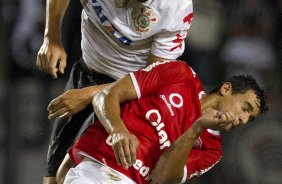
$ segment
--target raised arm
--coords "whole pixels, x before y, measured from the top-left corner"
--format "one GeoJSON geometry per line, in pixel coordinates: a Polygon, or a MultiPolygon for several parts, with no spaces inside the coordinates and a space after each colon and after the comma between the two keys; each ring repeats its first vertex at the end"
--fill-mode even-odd
{"type": "Polygon", "coordinates": [[[133,84],[129,74],[123,78],[117,81],[109,86],[105,88],[95,95],[92,103],[96,114],[98,118],[106,130],[112,137],[113,147],[118,164],[122,164],[124,168],[127,168],[133,164],[136,160],[136,150],[139,144],[139,142],[135,136],[128,131],[123,122],[120,115],[120,105],[124,102],[131,100],[137,99],[137,95],[133,84]]]}
{"type": "Polygon", "coordinates": [[[58,71],[63,74],[66,66],[66,54],[61,42],[61,26],[64,15],[67,8],[70,0],[46,0],[46,19],[44,36],[44,40],[42,45],[38,53],[37,58],[36,64],[39,70],[50,74],[53,78],[57,78],[57,73],[58,71]]]}
{"type": "Polygon", "coordinates": [[[207,128],[213,128],[222,129],[228,125],[236,119],[228,115],[227,116],[228,112],[222,113],[214,110],[210,110],[205,113],[180,137],[165,151],[158,161],[153,170],[149,178],[152,184],[163,183],[161,184],[179,183],[182,181],[184,174],[184,168],[186,164],[186,161],[191,150],[195,142],[199,136],[202,131],[207,128]]]}

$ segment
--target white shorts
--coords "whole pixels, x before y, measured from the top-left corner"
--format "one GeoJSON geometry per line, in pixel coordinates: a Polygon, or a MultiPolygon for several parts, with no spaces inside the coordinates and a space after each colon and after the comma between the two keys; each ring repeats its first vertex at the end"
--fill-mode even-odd
{"type": "Polygon", "coordinates": [[[71,168],[68,172],[65,178],[64,184],[136,184],[136,183],[124,175],[106,166],[96,162],[88,161],[83,161],[74,168],[71,168]]]}

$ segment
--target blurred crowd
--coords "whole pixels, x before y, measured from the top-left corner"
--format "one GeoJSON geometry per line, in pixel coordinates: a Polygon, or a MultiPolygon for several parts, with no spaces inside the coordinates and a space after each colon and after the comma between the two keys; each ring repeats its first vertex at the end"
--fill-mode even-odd
{"type": "MultiPolygon", "coordinates": [[[[275,184],[282,183],[282,150],[281,146],[282,140],[280,116],[282,104],[282,0],[235,0],[231,1],[225,0],[194,0],[194,16],[191,28],[188,33],[185,52],[180,59],[188,62],[198,74],[206,86],[212,87],[224,78],[236,74],[252,74],[264,85],[269,95],[270,110],[261,120],[252,122],[247,129],[240,129],[227,136],[223,135],[224,139],[224,159],[212,171],[201,178],[192,179],[191,183],[210,184],[236,184],[240,183],[257,184],[264,183],[275,184]]],[[[38,71],[35,66],[37,52],[43,40],[45,9],[45,0],[18,0],[14,1],[0,0],[0,104],[2,108],[0,108],[0,183],[19,184],[34,184],[41,183],[48,140],[52,124],[48,122],[46,108],[49,101],[61,93],[68,73],[56,80],[38,71]]],[[[72,0],[63,23],[63,43],[68,54],[68,67],[81,56],[80,43],[80,17],[81,7],[79,1],[72,0]]],[[[67,68],[67,73],[71,68],[67,68]]]]}

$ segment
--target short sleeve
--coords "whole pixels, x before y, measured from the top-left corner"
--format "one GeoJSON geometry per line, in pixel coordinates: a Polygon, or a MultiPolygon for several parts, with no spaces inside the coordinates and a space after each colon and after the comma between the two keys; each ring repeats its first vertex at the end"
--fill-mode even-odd
{"type": "Polygon", "coordinates": [[[175,84],[184,82],[190,78],[194,78],[191,68],[184,62],[182,61],[165,61],[163,62],[157,62],[152,64],[145,68],[130,74],[130,76],[133,82],[138,98],[151,94],[161,89],[165,86],[171,84],[175,84]]]}
{"type": "Polygon", "coordinates": [[[186,163],[187,173],[188,173],[187,180],[195,176],[199,176],[203,174],[209,170],[217,164],[220,160],[222,156],[221,139],[220,135],[215,135],[208,132],[209,131],[204,131],[201,135],[200,137],[202,141],[203,146],[202,144],[200,147],[194,148],[191,150],[186,163]]]}
{"type": "Polygon", "coordinates": [[[178,2],[178,4],[174,6],[169,8],[169,12],[166,16],[166,24],[165,28],[161,30],[158,34],[154,36],[154,38],[151,49],[151,54],[155,55],[162,58],[175,59],[182,55],[184,51],[185,47],[185,39],[187,35],[192,21],[193,15],[193,8],[192,1],[188,0],[184,1],[178,2]]]}

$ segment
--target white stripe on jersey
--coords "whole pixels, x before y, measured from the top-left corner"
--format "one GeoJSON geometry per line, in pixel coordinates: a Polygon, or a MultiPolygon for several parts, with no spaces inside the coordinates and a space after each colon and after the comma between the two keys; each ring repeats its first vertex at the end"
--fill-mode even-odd
{"type": "Polygon", "coordinates": [[[136,92],[139,100],[140,97],[141,99],[141,92],[136,78],[133,72],[130,72],[129,74],[131,78],[136,92]]]}
{"type": "Polygon", "coordinates": [[[207,129],[208,132],[214,135],[220,136],[218,135],[220,135],[220,131],[217,130],[207,129]]]}
{"type": "Polygon", "coordinates": [[[185,183],[187,179],[187,168],[185,164],[183,176],[181,183],[185,183]]]}

